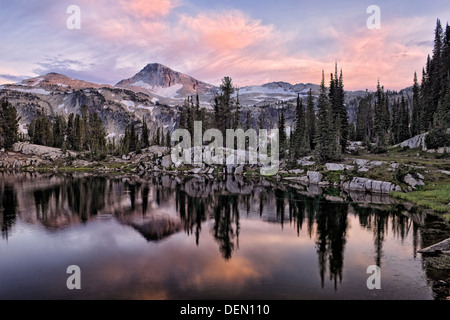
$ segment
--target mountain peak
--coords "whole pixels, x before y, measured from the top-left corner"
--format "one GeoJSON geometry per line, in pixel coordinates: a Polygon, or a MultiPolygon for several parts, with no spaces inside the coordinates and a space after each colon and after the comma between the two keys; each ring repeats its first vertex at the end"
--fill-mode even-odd
{"type": "Polygon", "coordinates": [[[198,92],[201,96],[214,87],[182,73],[173,70],[159,63],[149,63],[140,71],[131,78],[122,80],[115,85],[116,87],[128,89],[160,97],[174,99],[182,99],[189,95],[194,95],[198,92]]]}

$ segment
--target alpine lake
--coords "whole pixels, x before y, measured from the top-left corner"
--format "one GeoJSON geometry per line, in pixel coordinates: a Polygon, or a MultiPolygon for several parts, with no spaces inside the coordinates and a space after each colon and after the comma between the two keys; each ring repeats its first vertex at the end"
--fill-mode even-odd
{"type": "Polygon", "coordinates": [[[439,299],[448,294],[448,275],[436,269],[418,250],[449,237],[450,231],[447,225],[436,216],[407,203],[387,196],[364,194],[347,194],[339,190],[288,184],[260,178],[255,179],[233,176],[216,178],[194,175],[187,176],[153,175],[142,177],[135,175],[95,175],[83,173],[60,174],[24,173],[0,173],[0,299],[190,299],[264,299],[273,300],[334,299],[405,299],[422,300],[439,299]],[[80,271],[80,290],[71,290],[68,285],[68,266],[78,266],[80,271]],[[379,288],[370,287],[371,267],[379,267],[379,288]]]}

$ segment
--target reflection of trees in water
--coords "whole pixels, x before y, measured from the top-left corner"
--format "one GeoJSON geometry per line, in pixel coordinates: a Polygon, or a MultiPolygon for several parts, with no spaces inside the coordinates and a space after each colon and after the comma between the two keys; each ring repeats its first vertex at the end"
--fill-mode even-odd
{"type": "Polygon", "coordinates": [[[196,244],[199,245],[199,237],[201,230],[201,225],[203,221],[206,221],[206,209],[210,201],[210,197],[206,198],[195,198],[190,196],[185,192],[181,190],[181,185],[178,184],[176,187],[176,207],[184,226],[184,230],[188,235],[195,233],[196,239],[196,244]]]}
{"type": "Polygon", "coordinates": [[[238,197],[237,195],[219,195],[214,209],[214,237],[219,243],[220,247],[220,251],[225,260],[229,260],[231,258],[233,250],[238,249],[239,244],[238,240],[240,227],[239,222],[238,197]]]}
{"type": "Polygon", "coordinates": [[[227,260],[231,259],[233,251],[238,248],[239,226],[239,211],[238,207],[240,196],[236,195],[211,194],[205,197],[195,197],[189,196],[186,192],[182,190],[181,185],[176,185],[176,206],[184,226],[184,231],[188,234],[195,234],[197,246],[199,243],[199,238],[201,230],[201,224],[207,220],[207,212],[210,212],[210,217],[214,220],[213,235],[219,244],[219,249],[223,257],[227,260]]]}
{"type": "Polygon", "coordinates": [[[348,203],[332,203],[325,201],[321,201],[318,206],[318,210],[316,214],[317,231],[316,238],[317,251],[319,258],[321,284],[323,288],[324,284],[324,280],[326,271],[326,263],[328,259],[328,265],[330,276],[330,281],[333,281],[335,289],[337,289],[337,283],[342,281],[344,250],[346,242],[346,238],[348,223],[347,217],[348,209],[348,203]]]}
{"type": "Polygon", "coordinates": [[[9,232],[16,220],[17,209],[18,205],[16,193],[12,186],[5,184],[0,184],[0,220],[1,224],[2,238],[8,238],[9,232]]]}
{"type": "MultiPolygon", "coordinates": [[[[354,204],[352,205],[358,215],[360,225],[368,230],[372,230],[375,250],[375,264],[380,267],[383,254],[383,245],[389,233],[389,228],[395,238],[400,238],[402,242],[403,242],[411,230],[413,231],[413,247],[414,257],[416,256],[418,241],[418,233],[417,231],[419,227],[415,222],[403,213],[407,211],[402,204],[392,205],[390,209],[365,206],[354,204]]],[[[414,210],[409,210],[409,214],[415,214],[414,210]]]]}
{"type": "Polygon", "coordinates": [[[105,198],[107,194],[106,190],[107,184],[107,178],[103,177],[88,177],[80,178],[66,177],[61,184],[33,191],[37,219],[43,222],[44,226],[50,224],[57,219],[62,213],[62,207],[65,202],[70,210],[69,215],[74,213],[79,217],[81,221],[86,222],[92,216],[94,216],[106,206],[105,198]]]}

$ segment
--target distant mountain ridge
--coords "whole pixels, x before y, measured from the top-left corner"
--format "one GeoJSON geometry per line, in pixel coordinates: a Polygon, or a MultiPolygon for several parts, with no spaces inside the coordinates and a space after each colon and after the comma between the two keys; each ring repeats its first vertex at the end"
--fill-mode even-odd
{"type": "Polygon", "coordinates": [[[33,87],[43,88],[44,89],[48,88],[49,89],[57,87],[64,88],[71,88],[76,90],[90,88],[113,87],[105,84],[99,84],[76,79],[71,78],[62,74],[52,72],[47,74],[32,78],[24,80],[18,83],[18,85],[33,87]]]}
{"type": "MultiPolygon", "coordinates": [[[[42,111],[52,117],[60,114],[66,117],[71,113],[80,113],[83,105],[88,106],[90,112],[97,112],[106,125],[108,137],[120,137],[128,121],[134,121],[138,126],[143,117],[150,124],[149,128],[154,133],[157,129],[174,130],[177,126],[180,107],[188,96],[199,95],[201,105],[211,111],[214,95],[219,91],[219,87],[206,83],[157,63],[150,63],[130,78],[119,81],[115,86],[94,83],[71,78],[57,73],[50,73],[21,81],[15,84],[0,85],[0,98],[5,97],[15,106],[21,118],[20,129],[26,134],[26,125],[42,111]]],[[[317,84],[291,84],[287,82],[279,81],[261,85],[247,86],[238,89],[241,111],[241,122],[245,122],[246,113],[250,113],[252,125],[256,127],[262,117],[267,127],[277,127],[280,107],[285,110],[286,126],[293,127],[295,118],[295,105],[298,94],[305,102],[310,89],[316,99],[320,88],[317,84]]],[[[368,93],[364,91],[346,91],[345,100],[350,121],[355,121],[358,103],[368,93]]],[[[407,88],[389,97],[393,99],[404,94],[411,98],[411,88],[407,88]]]]}

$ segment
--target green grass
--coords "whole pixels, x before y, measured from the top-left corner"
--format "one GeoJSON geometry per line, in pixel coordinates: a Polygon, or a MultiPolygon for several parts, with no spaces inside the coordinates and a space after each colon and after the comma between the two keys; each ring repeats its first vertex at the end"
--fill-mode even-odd
{"type": "Polygon", "coordinates": [[[347,155],[348,158],[355,158],[373,160],[402,163],[409,165],[422,166],[429,167],[434,169],[449,170],[450,168],[450,157],[443,157],[446,155],[438,155],[430,153],[425,152],[417,149],[412,149],[402,150],[402,148],[396,147],[397,148],[389,147],[387,153],[375,155],[376,154],[347,155]]]}
{"type": "MultiPolygon", "coordinates": [[[[57,167],[56,171],[59,172],[90,172],[94,171],[94,168],[86,167],[57,167]]],[[[34,168],[33,171],[44,172],[54,171],[54,167],[36,167],[38,168],[34,168]]]]}
{"type": "Polygon", "coordinates": [[[426,186],[424,189],[410,192],[408,193],[395,192],[391,192],[392,196],[406,200],[411,201],[422,206],[428,207],[437,212],[446,213],[445,216],[448,219],[450,216],[450,206],[447,204],[450,203],[450,183],[443,184],[437,184],[426,186]]]}

